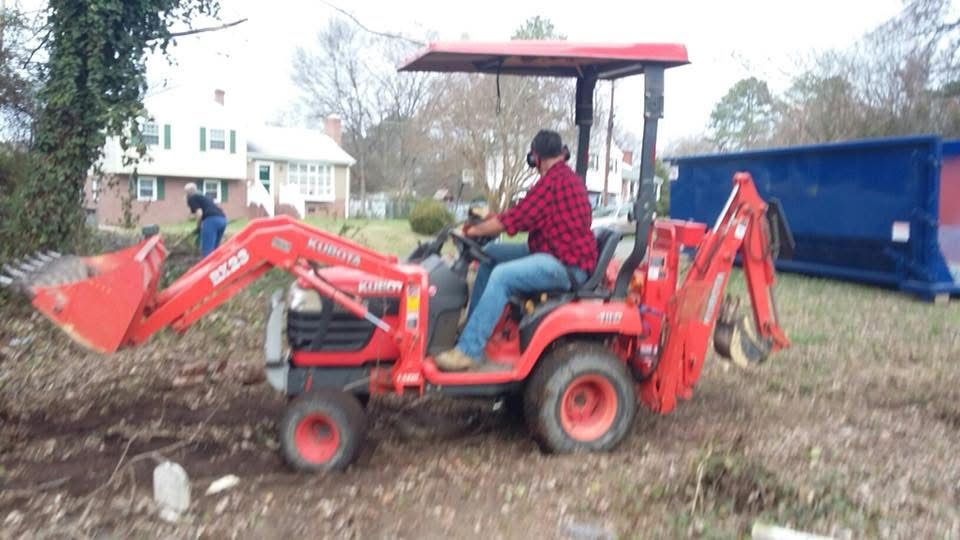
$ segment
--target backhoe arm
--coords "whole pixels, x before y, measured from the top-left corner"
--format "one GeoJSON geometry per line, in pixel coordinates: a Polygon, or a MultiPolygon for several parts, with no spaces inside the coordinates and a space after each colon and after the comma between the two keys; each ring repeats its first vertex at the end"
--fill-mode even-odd
{"type": "Polygon", "coordinates": [[[640,385],[641,398],[654,410],[665,414],[674,408],[677,396],[688,400],[700,375],[712,330],[716,323],[715,346],[720,355],[733,359],[736,363],[761,362],[771,353],[790,345],[778,322],[772,291],[775,279],[771,240],[766,217],[767,205],[758,194],[749,173],[739,173],[734,176],[732,192],[714,227],[704,235],[681,286],[668,306],[658,368],[651,378],[640,385]],[[753,309],[753,325],[737,318],[737,303],[723,296],[738,253],[742,262],[753,309]]]}

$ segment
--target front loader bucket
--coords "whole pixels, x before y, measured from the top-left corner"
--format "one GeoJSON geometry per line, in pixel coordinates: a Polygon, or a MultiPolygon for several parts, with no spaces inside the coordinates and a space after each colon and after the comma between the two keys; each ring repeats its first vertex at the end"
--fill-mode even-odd
{"type": "Polygon", "coordinates": [[[152,236],[135,246],[107,254],[88,257],[63,256],[54,252],[33,255],[12,265],[5,265],[3,269],[7,276],[0,275],[0,283],[19,290],[31,297],[33,306],[52,321],[77,342],[92,350],[110,354],[124,345],[133,325],[142,317],[144,309],[153,298],[167,252],[159,236],[152,236]]]}

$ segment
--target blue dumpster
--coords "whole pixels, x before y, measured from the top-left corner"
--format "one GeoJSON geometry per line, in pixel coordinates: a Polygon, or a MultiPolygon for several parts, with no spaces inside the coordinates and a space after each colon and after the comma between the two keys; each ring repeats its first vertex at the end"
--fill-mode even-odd
{"type": "Polygon", "coordinates": [[[712,223],[724,206],[735,171],[750,172],[762,197],[780,199],[797,243],[794,259],[777,261],[779,269],[893,287],[929,298],[960,293],[960,141],[946,141],[933,135],[789,147],[745,152],[665,158],[671,166],[671,217],[712,223]]]}

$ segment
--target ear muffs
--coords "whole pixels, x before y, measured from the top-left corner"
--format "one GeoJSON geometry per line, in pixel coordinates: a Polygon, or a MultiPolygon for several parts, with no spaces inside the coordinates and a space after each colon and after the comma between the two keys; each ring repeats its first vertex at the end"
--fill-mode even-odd
{"type": "MultiPolygon", "coordinates": [[[[534,168],[539,167],[540,161],[539,157],[531,149],[526,156],[526,161],[529,167],[534,168]]],[[[565,162],[569,161],[571,157],[571,154],[567,145],[563,145],[561,154],[565,162]]]]}

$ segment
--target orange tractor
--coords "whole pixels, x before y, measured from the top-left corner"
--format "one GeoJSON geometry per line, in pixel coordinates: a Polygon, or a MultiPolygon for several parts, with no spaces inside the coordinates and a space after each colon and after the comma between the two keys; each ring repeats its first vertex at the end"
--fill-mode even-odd
{"type": "Polygon", "coordinates": [[[400,69],[407,71],[471,72],[576,78],[577,173],[585,178],[595,83],[599,81],[643,73],[645,116],[641,161],[641,188],[633,207],[636,235],[633,249],[623,262],[613,258],[621,235],[609,229],[596,230],[599,258],[595,272],[576,290],[531,291],[528,297],[511,299],[487,345],[486,357],[502,368],[494,371],[449,373],[438,370],[432,356],[455,345],[461,316],[469,298],[467,275],[473,262],[487,259],[482,245],[496,239],[469,239],[445,229],[402,261],[288,217],[256,219],[164,290],[155,290],[167,252],[159,235],[148,236],[133,248],[87,259],[44,252],[8,267],[0,282],[29,294],[35,307],[79,343],[104,354],[141,344],[166,326],[180,332],[274,267],[296,276],[288,291],[274,294],[265,330],[265,367],[269,383],[292,399],[278,427],[284,456],[293,467],[305,470],[343,469],[357,457],[366,429],[365,401],[376,394],[519,397],[531,433],[545,451],[611,450],[629,433],[638,404],[663,415],[692,395],[712,338],[716,352],[741,364],[760,362],[790,343],[779,325],[773,299],[774,259],[780,248],[790,248],[790,231],[778,205],[763,202],[746,172],[734,176],[729,200],[712,228],[700,223],[654,218],[652,188],[657,122],[662,115],[664,70],[688,63],[685,47],[677,45],[579,45],[571,42],[433,43],[400,69]],[[737,315],[737,304],[723,293],[739,254],[753,307],[752,317],[737,315]],[[459,255],[451,263],[440,256],[446,241],[453,241],[459,255]],[[681,252],[693,249],[692,261],[681,280],[681,252]]]}

